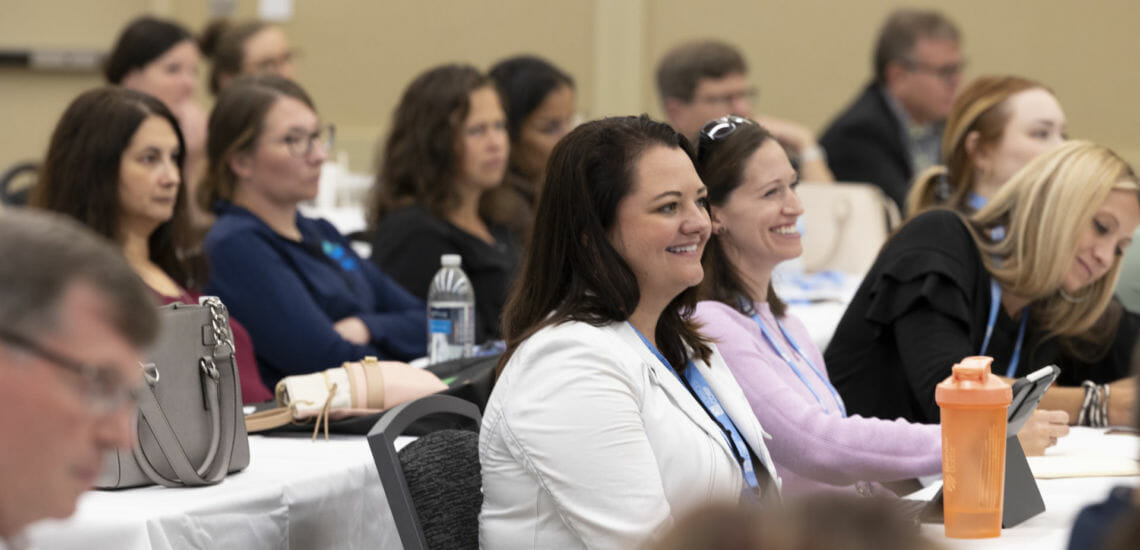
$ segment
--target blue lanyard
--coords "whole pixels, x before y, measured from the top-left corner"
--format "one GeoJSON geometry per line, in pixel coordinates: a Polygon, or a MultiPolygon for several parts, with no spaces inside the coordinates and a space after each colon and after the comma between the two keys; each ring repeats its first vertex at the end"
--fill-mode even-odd
{"type": "Polygon", "coordinates": [[[967,197],[967,204],[975,211],[981,210],[988,202],[987,198],[973,192],[971,192],[967,197]]]}
{"type": "MultiPolygon", "coordinates": [[[[975,212],[981,210],[988,202],[988,198],[982,196],[976,193],[971,192],[967,198],[967,203],[975,212]]],[[[1000,241],[1004,239],[1005,235],[1005,226],[998,226],[990,229],[990,238],[995,241],[1000,241]]]]}
{"type": "MultiPolygon", "coordinates": [[[[979,355],[985,355],[989,343],[992,335],[1001,301],[1002,290],[999,284],[991,278],[991,302],[989,315],[984,340],[979,355]]],[[[1028,307],[1022,309],[1020,325],[1016,342],[1012,356],[1006,372],[1006,377],[1012,378],[1015,374],[1021,351],[1025,333],[1028,315],[1028,307]]]]}
{"type": "MultiPolygon", "coordinates": [[[[757,490],[760,486],[754,470],[751,452],[745,443],[733,421],[729,418],[701,372],[690,360],[684,371],[684,376],[698,400],[721,427],[726,440],[732,448],[742,469],[745,480],[750,488],[757,490]]],[[[643,343],[669,371],[680,378],[657,348],[630,323],[630,327],[635,331],[643,343]]]]}
{"type": "MultiPolygon", "coordinates": [[[[753,313],[751,316],[768,342],[781,358],[791,369],[823,408],[826,415],[830,412],[827,406],[797,366],[794,358],[778,345],[776,340],[757,313],[753,313]]],[[[782,334],[788,343],[810,368],[824,385],[829,390],[838,406],[841,416],[846,417],[845,406],[836,389],[822,373],[819,369],[817,369],[783,324],[777,318],[776,323],[782,334]]]]}

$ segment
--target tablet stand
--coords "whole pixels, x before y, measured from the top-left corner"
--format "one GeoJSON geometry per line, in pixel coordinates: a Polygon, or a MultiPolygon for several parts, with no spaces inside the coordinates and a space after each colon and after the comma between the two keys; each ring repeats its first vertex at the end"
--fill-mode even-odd
{"type": "Polygon", "coordinates": [[[1005,479],[1003,501],[1003,511],[1002,528],[1008,528],[1013,527],[1038,514],[1045,511],[1045,506],[1034,477],[1016,434],[1007,437],[1006,446],[1005,479]]]}

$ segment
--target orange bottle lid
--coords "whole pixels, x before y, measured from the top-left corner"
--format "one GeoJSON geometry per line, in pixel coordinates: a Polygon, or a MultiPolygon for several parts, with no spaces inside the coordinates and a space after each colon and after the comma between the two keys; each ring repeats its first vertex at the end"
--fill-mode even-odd
{"type": "Polygon", "coordinates": [[[969,356],[953,366],[951,376],[937,385],[935,395],[936,402],[940,405],[995,405],[1008,406],[1012,399],[1011,386],[999,377],[991,373],[992,358],[987,356],[969,356]]]}

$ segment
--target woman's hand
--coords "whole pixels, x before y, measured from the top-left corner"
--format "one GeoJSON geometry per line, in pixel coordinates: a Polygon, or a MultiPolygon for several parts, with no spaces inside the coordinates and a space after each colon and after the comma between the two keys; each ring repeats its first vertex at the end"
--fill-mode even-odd
{"type": "Polygon", "coordinates": [[[1045,410],[1037,409],[1017,434],[1024,453],[1028,456],[1039,456],[1044,454],[1045,449],[1056,444],[1058,439],[1069,433],[1069,416],[1066,412],[1058,410],[1045,410]]]}
{"type": "Polygon", "coordinates": [[[336,322],[333,326],[334,330],[346,340],[354,344],[361,345],[367,345],[370,341],[371,335],[367,326],[357,317],[349,317],[336,322]]]}

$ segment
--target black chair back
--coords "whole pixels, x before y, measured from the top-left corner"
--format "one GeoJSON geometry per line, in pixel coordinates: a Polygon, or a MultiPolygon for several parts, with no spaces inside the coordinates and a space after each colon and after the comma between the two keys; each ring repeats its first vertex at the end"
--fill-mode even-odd
{"type": "Polygon", "coordinates": [[[368,440],[403,547],[407,550],[425,550],[439,548],[478,548],[478,514],[482,504],[481,477],[478,456],[478,429],[481,417],[475,404],[456,397],[436,394],[405,403],[386,412],[368,433],[368,440]],[[394,443],[412,424],[427,416],[445,416],[474,428],[470,430],[447,428],[424,434],[397,453],[394,443]]]}

